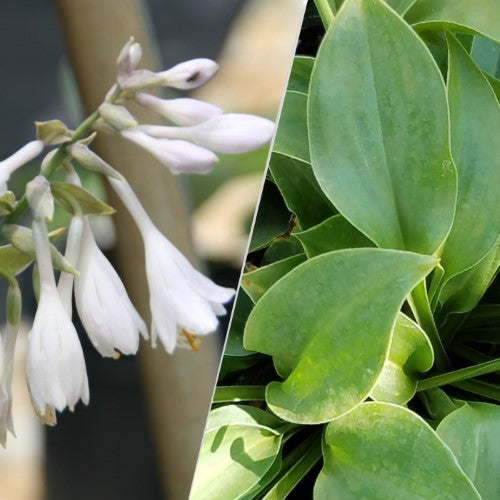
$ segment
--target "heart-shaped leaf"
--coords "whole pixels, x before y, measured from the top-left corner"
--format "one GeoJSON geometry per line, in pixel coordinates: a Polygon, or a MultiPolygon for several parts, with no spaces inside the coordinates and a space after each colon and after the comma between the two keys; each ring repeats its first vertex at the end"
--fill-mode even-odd
{"type": "Polygon", "coordinates": [[[449,149],[448,116],[445,87],[440,72],[428,50],[413,30],[380,0],[347,0],[322,41],[312,74],[308,106],[308,124],[312,166],[319,184],[341,214],[379,246],[432,254],[441,246],[451,226],[456,198],[456,176],[449,149]]]}
{"type": "Polygon", "coordinates": [[[308,91],[310,75],[314,62],[314,58],[309,56],[295,55],[287,88],[288,91],[294,91],[306,94],[308,91]]]}
{"type": "Polygon", "coordinates": [[[314,493],[315,500],[362,498],[373,500],[400,499],[434,499],[463,500],[480,499],[479,495],[458,464],[453,454],[428,424],[408,409],[390,404],[373,402],[363,404],[345,416],[327,425],[323,450],[324,466],[315,484],[314,493]]]}
{"type": "Polygon", "coordinates": [[[464,33],[479,34],[500,42],[500,7],[497,0],[417,0],[405,15],[405,19],[417,30],[440,30],[449,29],[464,33]]]}
{"type": "Polygon", "coordinates": [[[452,152],[458,175],[458,192],[456,212],[452,228],[445,244],[441,259],[445,274],[442,283],[477,264],[494,246],[500,235],[500,211],[497,206],[500,195],[500,141],[500,108],[489,84],[463,47],[453,36],[449,35],[449,66],[448,89],[450,112],[452,152]]]}
{"type": "Polygon", "coordinates": [[[436,258],[407,252],[369,248],[343,250],[327,253],[306,261],[278,281],[259,301],[249,316],[244,333],[244,348],[272,355],[277,372],[287,380],[268,384],[265,398],[273,412],[288,421],[306,423],[326,422],[343,414],[362,402],[373,388],[385,362],[390,344],[392,330],[402,303],[411,290],[436,265],[436,258]]]}
{"type": "Polygon", "coordinates": [[[420,373],[428,371],[432,367],[434,359],[432,346],[425,332],[412,320],[403,314],[399,313],[395,325],[388,358],[376,383],[370,394],[371,398],[377,401],[398,404],[406,404],[415,394],[420,373]]]}
{"type": "Polygon", "coordinates": [[[500,407],[492,404],[471,402],[466,404],[443,419],[437,429],[437,433],[446,443],[450,447],[464,471],[472,481],[484,500],[496,500],[500,491],[500,442],[498,438],[500,434],[500,407]]]}
{"type": "Polygon", "coordinates": [[[192,500],[221,498],[222,493],[226,498],[239,498],[256,485],[274,464],[281,447],[281,434],[272,428],[279,424],[278,420],[270,414],[256,408],[245,406],[228,405],[214,410],[209,417],[202,444],[190,496],[192,500]]]}

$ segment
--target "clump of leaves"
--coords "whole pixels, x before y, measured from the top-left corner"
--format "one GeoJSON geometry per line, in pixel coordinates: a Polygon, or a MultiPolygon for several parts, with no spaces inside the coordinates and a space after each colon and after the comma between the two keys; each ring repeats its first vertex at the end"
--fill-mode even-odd
{"type": "Polygon", "coordinates": [[[250,248],[248,269],[243,277],[193,488],[192,498],[284,499],[293,491],[302,499],[314,492],[314,499],[347,498],[497,499],[500,495],[500,407],[500,357],[500,288],[495,280],[500,260],[500,143],[499,80],[500,4],[495,0],[344,0],[315,0],[326,30],[316,57],[295,58],[250,248]]]}

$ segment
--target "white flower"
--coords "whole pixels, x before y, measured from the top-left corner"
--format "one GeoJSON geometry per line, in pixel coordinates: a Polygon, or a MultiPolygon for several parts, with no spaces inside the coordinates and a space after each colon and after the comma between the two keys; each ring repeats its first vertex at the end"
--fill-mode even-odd
{"type": "Polygon", "coordinates": [[[183,62],[165,71],[156,74],[162,78],[162,85],[184,90],[192,89],[202,85],[212,78],[218,70],[218,64],[211,60],[204,58],[199,58],[183,62]]]}
{"type": "Polygon", "coordinates": [[[191,142],[216,152],[232,154],[233,153],[244,153],[261,147],[271,140],[275,127],[273,122],[267,119],[253,115],[241,114],[223,114],[189,127],[172,127],[148,125],[142,125],[138,128],[150,136],[160,138],[179,139],[191,142]]]}
{"type": "Polygon", "coordinates": [[[10,177],[15,170],[33,159],[40,154],[44,147],[44,142],[40,140],[36,140],[28,143],[11,156],[0,162],[0,195],[7,190],[7,183],[10,177]]]}
{"type": "Polygon", "coordinates": [[[144,241],[146,260],[146,270],[150,294],[150,306],[152,317],[151,334],[154,347],[158,336],[168,353],[172,353],[179,340],[183,343],[183,338],[195,349],[194,341],[197,335],[205,335],[215,331],[218,325],[217,316],[227,313],[223,305],[234,296],[235,290],[219,286],[193,268],[189,262],[154,225],[130,187],[127,183],[110,179],[111,184],[126,206],[140,229],[144,241]]]}
{"type": "Polygon", "coordinates": [[[135,143],[148,151],[175,174],[184,173],[198,173],[200,174],[209,172],[218,161],[217,156],[210,151],[201,147],[186,141],[180,140],[158,139],[151,137],[137,128],[129,128],[121,131],[121,135],[130,141],[135,143]]]}
{"type": "Polygon", "coordinates": [[[11,390],[13,373],[14,357],[17,334],[17,326],[11,325],[7,322],[7,331],[0,334],[2,347],[0,359],[0,442],[5,448],[7,439],[7,430],[15,437],[12,415],[12,394],[11,390]]]}
{"type": "Polygon", "coordinates": [[[80,398],[87,405],[89,398],[89,390],[84,357],[77,333],[68,315],[57,290],[51,261],[49,241],[46,225],[31,203],[31,197],[27,198],[34,213],[33,232],[40,282],[40,298],[32,329],[29,333],[29,341],[27,361],[27,378],[31,399],[36,412],[45,423],[52,425],[56,423],[55,410],[62,411],[67,405],[71,410],[80,398]]]}
{"type": "Polygon", "coordinates": [[[112,266],[98,247],[96,243],[87,217],[85,217],[83,237],[79,263],[80,276],[75,279],[75,299],[79,315],[83,325],[92,343],[102,356],[116,357],[116,349],[125,354],[135,354],[139,346],[139,333],[148,338],[146,325],[137,312],[130,300],[120,278],[112,266]]]}
{"type": "Polygon", "coordinates": [[[222,109],[208,103],[194,99],[187,98],[169,99],[162,99],[152,95],[144,93],[137,93],[135,99],[138,103],[158,113],[177,125],[185,126],[189,126],[197,124],[219,115],[223,113],[222,109]]]}

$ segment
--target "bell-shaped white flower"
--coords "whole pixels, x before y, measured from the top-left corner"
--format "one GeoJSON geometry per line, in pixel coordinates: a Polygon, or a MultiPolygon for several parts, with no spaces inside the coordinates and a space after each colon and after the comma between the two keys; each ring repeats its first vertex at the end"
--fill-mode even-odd
{"type": "Polygon", "coordinates": [[[84,356],[77,333],[67,313],[58,293],[52,267],[47,229],[45,223],[36,213],[33,223],[33,232],[40,282],[40,297],[32,329],[29,333],[29,341],[27,361],[27,378],[31,399],[36,412],[45,423],[52,425],[56,423],[55,410],[62,411],[66,406],[72,410],[80,399],[87,405],[89,398],[89,391],[84,356]]]}
{"type": "Polygon", "coordinates": [[[148,125],[141,125],[139,129],[152,137],[185,140],[216,152],[231,154],[238,154],[254,150],[266,144],[271,140],[275,127],[273,122],[267,119],[253,115],[241,114],[224,114],[189,127],[172,127],[148,125]]]}
{"type": "Polygon", "coordinates": [[[232,289],[219,286],[193,268],[189,262],[154,225],[129,185],[125,182],[110,179],[111,184],[126,206],[140,229],[144,241],[146,261],[146,271],[150,294],[150,306],[152,317],[151,335],[154,347],[158,336],[168,353],[172,353],[179,342],[183,345],[185,339],[194,349],[193,340],[197,335],[205,335],[215,331],[218,325],[217,316],[227,313],[222,305],[230,300],[236,292],[232,289]]]}
{"type": "Polygon", "coordinates": [[[135,309],[128,296],[122,281],[110,263],[98,247],[96,243],[87,217],[84,217],[84,230],[79,261],[80,276],[75,279],[75,299],[78,312],[83,325],[92,343],[102,356],[117,357],[116,349],[124,354],[135,354],[139,346],[139,334],[142,334],[144,338],[148,338],[146,325],[135,309]]]}
{"type": "Polygon", "coordinates": [[[10,177],[15,170],[32,160],[41,153],[44,147],[44,142],[41,140],[35,140],[28,143],[12,155],[4,160],[0,162],[0,195],[7,190],[7,183],[10,177]]]}
{"type": "Polygon", "coordinates": [[[223,110],[213,105],[206,102],[188,98],[168,99],[162,99],[152,95],[144,93],[136,93],[135,100],[141,105],[148,108],[164,117],[174,123],[181,126],[191,126],[205,121],[209,119],[222,114],[223,110]]]}
{"type": "Polygon", "coordinates": [[[194,173],[203,174],[209,172],[214,166],[218,160],[217,156],[209,150],[183,140],[179,140],[159,139],[151,137],[137,128],[136,127],[120,131],[122,136],[150,152],[154,156],[163,164],[169,168],[174,174],[185,173],[194,173]]]}
{"type": "Polygon", "coordinates": [[[211,60],[204,58],[199,58],[186,61],[178,64],[168,70],[157,73],[158,76],[162,78],[162,85],[169,87],[185,90],[193,89],[202,85],[212,78],[218,70],[218,64],[211,60]]]}

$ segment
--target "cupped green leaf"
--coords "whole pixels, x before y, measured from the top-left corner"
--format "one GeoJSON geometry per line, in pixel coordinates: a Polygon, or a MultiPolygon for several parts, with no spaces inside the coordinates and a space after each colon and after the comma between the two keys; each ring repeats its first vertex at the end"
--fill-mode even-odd
{"type": "Polygon", "coordinates": [[[309,56],[296,55],[293,62],[287,88],[288,91],[294,91],[306,94],[308,92],[310,76],[314,62],[314,58],[309,56]]]}
{"type": "Polygon", "coordinates": [[[466,474],[474,484],[484,500],[498,500],[500,489],[500,439],[500,406],[491,404],[470,402],[464,405],[444,418],[437,429],[437,433],[451,449],[466,474]]]}
{"type": "Polygon", "coordinates": [[[403,14],[414,4],[416,0],[385,0],[385,2],[389,5],[397,12],[401,15],[405,15],[403,14]]]}
{"type": "Polygon", "coordinates": [[[245,293],[239,293],[237,297],[232,316],[230,328],[228,334],[224,352],[225,355],[234,356],[246,356],[253,353],[244,349],[242,342],[244,328],[248,317],[253,307],[253,304],[249,296],[245,293]]]}
{"type": "Polygon", "coordinates": [[[373,242],[351,224],[341,215],[334,215],[319,224],[304,231],[294,233],[294,237],[300,241],[308,258],[310,258],[330,251],[351,248],[357,248],[370,247],[374,246],[373,242]]]}
{"type": "Polygon", "coordinates": [[[302,229],[305,229],[315,225],[337,212],[329,200],[322,191],[315,178],[310,164],[278,153],[273,153],[269,164],[269,168],[289,210],[295,214],[302,229]]]}
{"type": "Polygon", "coordinates": [[[66,210],[70,213],[75,213],[78,206],[82,214],[93,215],[109,215],[115,213],[115,209],[97,198],[84,188],[69,183],[52,181],[51,183],[51,191],[53,195],[62,206],[66,210]]]}
{"type": "Polygon", "coordinates": [[[442,289],[439,296],[439,300],[442,305],[439,315],[442,319],[452,312],[460,313],[467,312],[475,308],[486,291],[497,273],[500,265],[500,245],[498,242],[480,262],[473,267],[449,280],[442,289]]]}
{"type": "Polygon", "coordinates": [[[259,300],[266,291],[278,280],[297,266],[306,260],[306,256],[303,254],[299,254],[257,269],[243,274],[241,284],[242,287],[255,304],[259,300]]]}
{"type": "Polygon", "coordinates": [[[441,264],[445,271],[443,283],[478,263],[494,246],[500,236],[500,211],[497,206],[500,195],[500,120],[500,110],[495,96],[489,84],[463,47],[453,36],[449,34],[449,67],[448,88],[451,128],[451,148],[458,175],[458,192],[455,218],[441,257],[441,264]]]}
{"type": "Polygon", "coordinates": [[[259,301],[249,316],[244,333],[244,347],[271,355],[278,373],[287,380],[283,382],[274,381],[267,387],[266,399],[273,412],[288,421],[304,423],[318,423],[328,421],[350,410],[364,400],[374,386],[386,359],[395,320],[402,303],[411,290],[436,264],[437,258],[399,251],[368,248],[343,250],[327,253],[306,261],[278,281],[259,301]]]}
{"type": "Polygon", "coordinates": [[[284,100],[279,120],[279,124],[273,146],[273,150],[291,157],[307,162],[309,161],[309,149],[307,129],[306,109],[307,103],[307,95],[301,92],[287,91],[284,100]]]}
{"type": "Polygon", "coordinates": [[[371,398],[377,401],[398,404],[404,404],[412,399],[416,392],[417,383],[421,373],[429,370],[433,366],[434,357],[431,344],[425,332],[412,320],[403,314],[399,313],[394,327],[389,354],[378,379],[370,394],[371,398]]]}
{"type": "Polygon", "coordinates": [[[425,421],[406,408],[385,403],[372,402],[363,404],[345,416],[327,425],[323,450],[324,466],[315,484],[314,493],[315,500],[323,500],[335,498],[364,498],[372,500],[401,499],[418,499],[463,500],[480,499],[479,494],[462,470],[452,452],[425,421]]]}
{"type": "Polygon", "coordinates": [[[405,19],[417,30],[426,30],[430,29],[437,30],[449,29],[464,33],[479,34],[500,42],[500,7],[497,0],[417,0],[405,15],[405,19]]]}
{"type": "Polygon", "coordinates": [[[379,246],[432,254],[439,248],[447,235],[452,223],[456,194],[456,175],[449,151],[448,116],[445,86],[438,68],[424,44],[407,24],[380,0],[347,0],[322,41],[312,74],[308,106],[308,124],[312,166],[320,185],[340,213],[379,246]]]}
{"type": "Polygon", "coordinates": [[[274,464],[281,447],[281,434],[266,424],[276,422],[275,417],[255,408],[230,405],[215,409],[209,417],[201,448],[190,496],[191,499],[240,498],[258,483],[274,464]]]}
{"type": "Polygon", "coordinates": [[[499,71],[500,73],[500,44],[496,43],[491,40],[479,36],[475,36],[473,40],[470,52],[470,55],[478,67],[484,72],[495,77],[499,71]]]}

